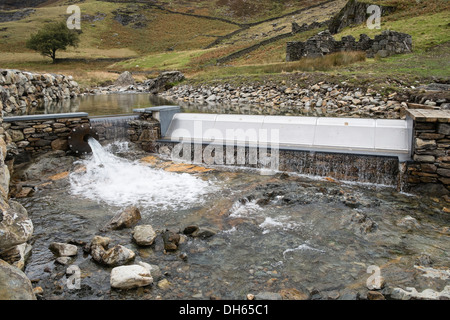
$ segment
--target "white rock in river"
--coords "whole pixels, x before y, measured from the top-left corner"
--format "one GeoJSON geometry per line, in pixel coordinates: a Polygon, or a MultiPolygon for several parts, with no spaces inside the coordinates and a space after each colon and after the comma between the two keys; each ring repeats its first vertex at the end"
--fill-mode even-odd
{"type": "Polygon", "coordinates": [[[157,235],[151,225],[139,225],[141,226],[136,226],[133,231],[133,238],[138,245],[147,246],[152,245],[157,235]]]}
{"type": "Polygon", "coordinates": [[[128,266],[121,266],[113,268],[111,272],[110,284],[112,288],[123,289],[129,289],[146,286],[150,285],[153,281],[149,270],[141,265],[130,265],[128,266]]]}
{"type": "Polygon", "coordinates": [[[139,265],[142,266],[148,270],[153,278],[156,280],[157,280],[162,277],[162,273],[160,269],[157,265],[153,265],[143,262],[139,262],[139,265]]]}
{"type": "Polygon", "coordinates": [[[77,255],[78,251],[78,250],[77,246],[71,244],[61,243],[60,243],[55,242],[50,244],[49,249],[56,255],[60,257],[66,257],[73,256],[77,255]]]}
{"type": "Polygon", "coordinates": [[[418,290],[412,287],[408,287],[404,290],[400,288],[396,288],[392,289],[391,298],[398,300],[407,300],[414,299],[427,300],[431,300],[450,299],[450,285],[446,285],[441,292],[431,289],[427,289],[419,293],[418,290]]]}

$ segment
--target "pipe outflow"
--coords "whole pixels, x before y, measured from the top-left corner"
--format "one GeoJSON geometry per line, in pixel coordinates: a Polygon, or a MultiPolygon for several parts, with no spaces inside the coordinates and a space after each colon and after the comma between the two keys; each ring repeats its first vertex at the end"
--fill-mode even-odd
{"type": "Polygon", "coordinates": [[[98,135],[91,125],[86,123],[72,129],[68,139],[69,148],[75,153],[79,155],[87,154],[92,152],[90,145],[89,147],[88,139],[91,137],[98,140],[98,135]]]}

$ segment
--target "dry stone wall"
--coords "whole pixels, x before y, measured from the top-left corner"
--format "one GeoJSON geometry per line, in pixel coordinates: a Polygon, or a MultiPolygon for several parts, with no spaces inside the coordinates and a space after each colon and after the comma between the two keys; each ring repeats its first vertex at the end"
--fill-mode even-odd
{"type": "Polygon", "coordinates": [[[15,159],[16,162],[22,162],[27,161],[32,157],[54,150],[59,150],[68,151],[68,137],[72,129],[84,123],[89,123],[88,114],[84,113],[72,114],[46,115],[15,117],[5,118],[2,126],[8,151],[8,156],[15,159]]]}
{"type": "Polygon", "coordinates": [[[450,195],[450,157],[449,153],[450,143],[450,112],[443,110],[409,110],[407,115],[414,120],[413,155],[413,161],[407,166],[407,184],[409,188],[416,189],[423,191],[432,191],[436,196],[443,195],[450,195]]]}
{"type": "Polygon", "coordinates": [[[40,74],[16,70],[0,69],[0,105],[3,109],[3,116],[20,113],[24,114],[28,108],[37,106],[42,103],[64,100],[74,98],[80,94],[80,89],[78,83],[70,76],[51,74],[40,74]]]}
{"type": "Polygon", "coordinates": [[[386,30],[372,39],[365,34],[361,34],[358,42],[353,36],[345,36],[340,41],[336,41],[329,31],[325,30],[310,38],[305,42],[288,42],[286,52],[286,61],[296,61],[305,58],[314,58],[323,56],[332,53],[346,51],[364,51],[368,57],[373,57],[377,55],[384,57],[396,54],[411,53],[413,49],[412,41],[412,37],[407,34],[394,31],[386,30]]]}

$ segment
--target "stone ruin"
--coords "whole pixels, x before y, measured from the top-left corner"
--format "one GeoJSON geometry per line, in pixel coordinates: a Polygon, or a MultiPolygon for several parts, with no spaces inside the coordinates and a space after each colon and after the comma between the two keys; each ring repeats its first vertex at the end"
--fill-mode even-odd
{"type": "Polygon", "coordinates": [[[412,53],[412,37],[408,34],[387,30],[376,36],[372,39],[365,34],[361,34],[358,42],[352,35],[342,37],[342,41],[336,41],[330,32],[327,29],[310,38],[305,42],[287,42],[286,61],[296,61],[302,58],[311,58],[320,57],[332,53],[344,51],[362,51],[366,52],[367,57],[372,58],[376,55],[382,57],[386,57],[395,54],[412,53]]]}

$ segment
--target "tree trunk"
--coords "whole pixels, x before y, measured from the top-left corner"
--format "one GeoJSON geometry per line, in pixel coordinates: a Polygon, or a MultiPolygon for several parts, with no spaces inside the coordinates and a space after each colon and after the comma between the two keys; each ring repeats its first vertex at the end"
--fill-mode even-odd
{"type": "Polygon", "coordinates": [[[52,49],[52,52],[51,57],[53,61],[54,64],[56,61],[56,50],[58,49],[52,49]]]}

